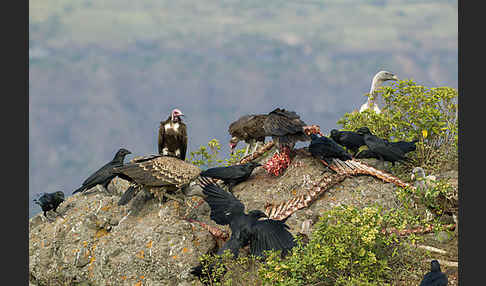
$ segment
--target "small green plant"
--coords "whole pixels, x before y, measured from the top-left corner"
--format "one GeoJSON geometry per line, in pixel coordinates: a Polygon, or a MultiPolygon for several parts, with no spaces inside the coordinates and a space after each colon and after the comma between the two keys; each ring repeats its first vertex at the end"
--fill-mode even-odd
{"type": "Polygon", "coordinates": [[[360,127],[367,126],[373,134],[390,141],[418,139],[417,150],[409,155],[413,166],[420,166],[427,170],[436,171],[451,161],[457,161],[458,124],[457,115],[457,100],[458,94],[456,89],[446,87],[430,88],[418,85],[411,80],[405,80],[377,90],[376,96],[381,96],[384,100],[384,105],[380,114],[370,111],[347,113],[337,123],[341,125],[344,130],[350,130],[354,131],[360,127]]]}
{"type": "Polygon", "coordinates": [[[261,285],[261,281],[258,275],[258,269],[261,263],[252,256],[245,256],[241,255],[236,259],[234,259],[230,251],[226,250],[222,255],[211,255],[207,254],[202,256],[200,260],[203,267],[203,275],[202,282],[208,285],[220,286],[243,285],[261,285]]]}
{"type": "Polygon", "coordinates": [[[232,155],[231,153],[229,158],[220,159],[219,156],[221,145],[217,139],[213,139],[208,142],[207,146],[202,146],[197,150],[190,153],[190,158],[186,161],[200,167],[204,166],[207,168],[222,166],[228,166],[233,165],[239,162],[242,158],[244,153],[244,149],[237,149],[232,155]]]}

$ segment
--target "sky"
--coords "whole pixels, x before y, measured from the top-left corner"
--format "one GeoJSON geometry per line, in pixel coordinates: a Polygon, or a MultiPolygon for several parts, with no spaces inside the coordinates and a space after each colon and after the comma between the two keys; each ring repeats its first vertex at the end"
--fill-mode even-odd
{"type": "Polygon", "coordinates": [[[212,139],[218,139],[221,145],[221,157],[227,156],[229,136],[227,130],[230,123],[249,113],[267,113],[278,107],[296,111],[307,124],[318,124],[326,135],[330,129],[340,127],[335,123],[346,113],[357,109],[365,102],[374,74],[382,69],[393,72],[401,79],[410,79],[429,87],[446,86],[457,88],[457,1],[406,1],[402,0],[378,1],[269,1],[264,5],[262,1],[154,1],[78,1],[29,1],[29,218],[41,210],[32,201],[38,193],[62,190],[68,196],[93,172],[113,158],[116,151],[123,146],[133,152],[126,158],[157,153],[157,132],[160,121],[167,119],[172,108],[179,108],[184,113],[189,135],[189,154],[212,139]]]}

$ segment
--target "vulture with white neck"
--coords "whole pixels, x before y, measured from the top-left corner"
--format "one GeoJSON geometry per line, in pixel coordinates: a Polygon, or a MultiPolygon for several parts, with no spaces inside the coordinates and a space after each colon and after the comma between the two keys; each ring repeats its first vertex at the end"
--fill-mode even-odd
{"type": "Polygon", "coordinates": [[[187,145],[188,138],[187,137],[186,125],[182,121],[181,116],[185,115],[178,109],[173,109],[170,115],[166,121],[161,121],[158,133],[158,153],[161,155],[175,157],[182,160],[185,160],[187,145]]]}
{"type": "Polygon", "coordinates": [[[372,83],[369,94],[373,96],[373,100],[369,97],[366,103],[361,106],[360,111],[361,112],[368,109],[374,110],[373,111],[378,114],[382,112],[381,111],[378,106],[376,100],[377,102],[377,99],[375,93],[376,89],[381,86],[384,82],[389,80],[398,81],[398,77],[392,73],[387,71],[379,71],[373,78],[372,83]]]}

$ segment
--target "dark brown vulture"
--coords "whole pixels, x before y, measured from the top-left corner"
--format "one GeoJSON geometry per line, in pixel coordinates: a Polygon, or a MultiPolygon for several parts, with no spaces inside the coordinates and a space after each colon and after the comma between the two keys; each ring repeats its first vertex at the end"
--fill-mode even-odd
{"type": "Polygon", "coordinates": [[[187,148],[187,136],[186,125],[182,121],[180,117],[185,115],[178,109],[173,109],[171,114],[166,121],[160,122],[160,125],[158,133],[158,153],[161,155],[175,157],[185,161],[186,152],[187,148]]]}
{"type": "Polygon", "coordinates": [[[286,147],[291,151],[297,141],[309,141],[311,140],[310,136],[304,133],[304,127],[306,125],[295,112],[277,108],[269,113],[263,124],[266,136],[271,136],[276,146],[279,151],[286,147]]]}
{"type": "Polygon", "coordinates": [[[263,167],[267,172],[277,176],[290,165],[290,153],[293,149],[297,141],[310,141],[311,139],[304,129],[306,125],[295,112],[277,108],[268,114],[263,126],[265,131],[266,136],[271,136],[278,152],[269,160],[265,163],[263,167]]]}
{"type": "MultiPolygon", "coordinates": [[[[201,170],[196,166],[174,157],[157,155],[150,155],[138,158],[134,158],[131,162],[115,169],[116,172],[120,173],[129,178],[130,181],[136,184],[125,191],[127,193],[133,193],[137,192],[139,194],[124,194],[120,200],[124,202],[118,204],[127,204],[131,198],[138,196],[146,199],[141,199],[140,204],[142,204],[153,196],[162,201],[164,197],[181,201],[167,193],[172,192],[180,189],[185,190],[189,185],[193,181],[199,176],[201,170]],[[145,190],[142,193],[138,192],[141,188],[145,190]]],[[[132,209],[142,207],[132,204],[132,209]]]]}
{"type": "Polygon", "coordinates": [[[265,131],[263,127],[265,121],[268,115],[262,114],[258,115],[245,115],[241,117],[236,121],[230,124],[228,131],[232,137],[229,143],[232,154],[239,141],[244,141],[248,144],[245,152],[244,156],[246,156],[251,148],[251,144],[255,144],[254,149],[252,152],[256,151],[259,142],[265,143],[265,131]]]}

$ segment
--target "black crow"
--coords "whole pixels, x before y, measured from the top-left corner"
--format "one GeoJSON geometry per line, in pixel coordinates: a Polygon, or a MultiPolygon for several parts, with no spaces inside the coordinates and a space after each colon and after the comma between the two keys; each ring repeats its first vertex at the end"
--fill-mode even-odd
{"type": "MultiPolygon", "coordinates": [[[[384,161],[392,162],[393,167],[396,161],[406,161],[410,158],[404,157],[405,153],[401,149],[396,146],[391,145],[388,141],[371,134],[371,131],[366,127],[362,127],[357,130],[357,133],[362,134],[364,138],[365,143],[370,151],[376,154],[379,159],[384,163],[384,161]]],[[[372,153],[367,152],[368,155],[372,153]]],[[[358,154],[357,155],[362,155],[358,154]]]]}
{"type": "Polygon", "coordinates": [[[103,185],[106,189],[108,185],[114,177],[119,176],[123,177],[123,175],[117,174],[114,170],[114,168],[123,166],[123,162],[126,155],[132,153],[124,148],[118,150],[113,159],[91,175],[83,182],[81,187],[76,190],[71,194],[84,191],[93,187],[99,184],[103,185]]]}
{"type": "Polygon", "coordinates": [[[402,150],[405,154],[416,150],[416,144],[418,141],[419,140],[414,140],[409,142],[405,141],[390,142],[389,141],[390,145],[397,147],[402,150]]]}
{"type": "MultiPolygon", "coordinates": [[[[249,245],[250,254],[259,257],[264,257],[264,251],[269,250],[281,250],[281,255],[285,256],[297,244],[291,233],[286,229],[290,228],[282,221],[268,219],[258,220],[268,216],[260,210],[253,210],[246,214],[244,212],[245,206],[231,193],[225,191],[216,185],[208,182],[202,179],[201,183],[205,197],[204,200],[210,205],[210,218],[220,225],[229,225],[231,230],[231,238],[217,251],[216,255],[222,255],[226,249],[229,249],[235,259],[238,257],[240,248],[249,245]]],[[[191,273],[201,278],[202,274],[202,264],[191,269],[191,273]]],[[[211,271],[213,266],[209,266],[211,271]]]]}
{"type": "MultiPolygon", "coordinates": [[[[417,140],[416,140],[409,142],[406,141],[390,142],[384,138],[383,140],[392,146],[398,148],[402,151],[404,155],[409,152],[414,151],[416,150],[416,146],[415,143],[419,141],[417,140]]],[[[380,159],[379,155],[376,153],[368,149],[360,151],[357,155],[356,153],[355,157],[358,158],[362,159],[367,158],[373,158],[380,159]]]]}
{"type": "Polygon", "coordinates": [[[312,155],[314,157],[318,159],[323,160],[328,164],[331,164],[333,158],[337,158],[343,160],[343,161],[352,159],[352,156],[348,153],[339,145],[333,140],[324,136],[320,137],[314,134],[310,134],[311,142],[309,145],[309,151],[312,155]]]}
{"type": "Polygon", "coordinates": [[[263,166],[261,164],[253,162],[244,164],[225,167],[217,167],[208,169],[200,173],[200,176],[213,178],[223,180],[225,185],[227,185],[230,191],[235,185],[248,179],[255,167],[263,166]]]}
{"type": "Polygon", "coordinates": [[[38,199],[34,199],[34,202],[39,205],[43,211],[44,216],[47,217],[47,212],[52,209],[55,213],[58,207],[64,200],[64,194],[61,190],[57,192],[49,193],[43,193],[38,199]]]}
{"type": "Polygon", "coordinates": [[[351,150],[355,156],[361,146],[365,145],[363,137],[363,135],[357,133],[352,131],[339,131],[336,129],[332,129],[330,133],[330,137],[337,143],[345,147],[349,150],[351,150]]]}
{"type": "Polygon", "coordinates": [[[158,152],[160,155],[171,156],[178,158],[185,161],[188,140],[187,133],[187,129],[185,124],[180,117],[185,115],[178,109],[174,109],[171,113],[167,120],[160,123],[158,134],[158,152]]]}
{"type": "Polygon", "coordinates": [[[440,265],[438,261],[436,260],[432,260],[431,263],[431,271],[426,274],[425,275],[419,286],[446,286],[448,283],[448,279],[445,273],[441,272],[440,265]]]}

